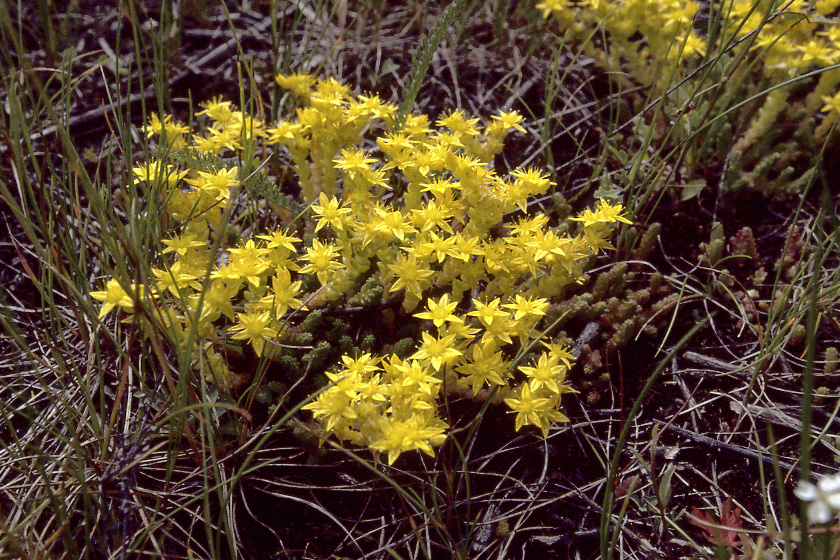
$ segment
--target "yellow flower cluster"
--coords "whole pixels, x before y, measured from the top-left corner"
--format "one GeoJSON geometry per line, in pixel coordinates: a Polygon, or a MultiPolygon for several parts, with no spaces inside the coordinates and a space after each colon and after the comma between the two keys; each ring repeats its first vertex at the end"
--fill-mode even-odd
{"type": "Polygon", "coordinates": [[[728,10],[726,21],[727,32],[743,39],[755,34],[755,40],[751,44],[751,50],[762,54],[764,73],[780,81],[803,73],[814,67],[824,68],[840,62],[840,29],[828,20],[840,5],[839,0],[795,0],[788,2],[778,2],[770,0],[761,0],[756,7],[755,0],[734,0],[725,4],[728,10]]]}
{"type": "MultiPolygon", "coordinates": [[[[673,65],[703,54],[707,47],[705,39],[697,30],[705,30],[707,24],[697,25],[695,16],[705,3],[694,0],[623,0],[619,2],[605,2],[601,0],[543,0],[536,5],[546,18],[553,17],[563,25],[565,39],[586,44],[587,53],[607,68],[628,70],[635,81],[649,85],[654,83],[663,63],[673,65]],[[598,46],[588,40],[595,29],[605,34],[608,44],[598,46]]],[[[840,3],[836,0],[794,0],[786,3],[773,0],[727,0],[715,6],[711,19],[722,14],[720,36],[745,40],[753,51],[762,55],[764,74],[781,80],[795,76],[813,67],[827,67],[838,62],[840,55],[837,47],[840,34],[835,24],[825,25],[840,3]]]]}
{"type": "MultiPolygon", "coordinates": [[[[177,170],[176,166],[153,161],[133,169],[135,180],[159,184],[168,216],[181,223],[179,235],[161,241],[164,247],[153,268],[154,284],[146,295],[112,280],[92,297],[103,302],[102,315],[117,307],[131,314],[142,295],[156,299],[161,319],[180,344],[194,344],[195,368],[220,388],[231,385],[231,375],[217,346],[226,339],[245,341],[258,356],[279,360],[285,331],[311,309],[342,305],[362,283],[376,282],[390,298],[400,298],[407,313],[424,304],[414,317],[426,325],[414,353],[403,360],[395,355],[379,357],[369,353],[342,357],[343,368],[326,373],[331,384],[307,406],[327,433],[385,454],[392,463],[403,451],[420,450],[431,455],[444,439],[448,425],[437,415],[440,392],[495,391],[516,414],[516,429],[532,424],[547,434],[551,422],[567,421],[559,409],[561,395],[572,390],[564,381],[572,356],[540,330],[543,315],[565,287],[580,280],[592,254],[607,247],[612,225],[624,221],[621,205],[604,202],[576,218],[581,224],[578,235],[558,234],[544,213],[528,212],[530,200],[549,191],[551,181],[536,169],[517,169],[504,178],[493,171],[492,162],[509,131],[522,128],[519,114],[503,111],[484,125],[460,111],[447,113],[432,126],[426,116],[410,115],[401,129],[395,129],[396,108],[374,96],[352,96],[346,85],[294,74],[277,80],[305,102],[292,119],[268,126],[236,110],[227,102],[213,99],[202,112],[212,123],[184,149],[232,158],[249,145],[285,146],[298,174],[303,202],[310,206],[311,224],[304,230],[276,229],[223,248],[214,262],[208,249],[242,179],[238,167],[177,170]],[[546,346],[540,353],[532,351],[538,340],[546,346]],[[521,211],[519,219],[506,221],[504,217],[521,211]]],[[[153,119],[148,131],[160,135],[161,121],[153,119]]]]}
{"type": "Polygon", "coordinates": [[[693,0],[623,0],[619,2],[606,2],[602,0],[543,0],[535,6],[542,11],[545,18],[551,16],[560,22],[563,27],[564,40],[584,45],[587,54],[609,69],[616,70],[620,68],[629,72],[633,79],[648,85],[654,84],[664,65],[666,69],[704,52],[706,48],[705,40],[694,30],[692,24],[700,4],[693,0]],[[593,31],[606,37],[606,44],[591,40],[593,31]]]}

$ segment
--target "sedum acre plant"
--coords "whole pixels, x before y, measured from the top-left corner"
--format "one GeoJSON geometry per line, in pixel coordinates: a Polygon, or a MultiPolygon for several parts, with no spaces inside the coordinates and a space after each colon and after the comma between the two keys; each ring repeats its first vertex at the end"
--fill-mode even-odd
{"type": "Polygon", "coordinates": [[[396,128],[396,108],[374,96],[355,96],[340,82],[303,75],[278,76],[277,81],[302,103],[292,119],[271,124],[260,122],[218,98],[204,105],[207,129],[194,135],[170,118],[153,117],[146,130],[157,139],[159,155],[170,151],[170,164],[158,159],[133,168],[134,180],[157,183],[173,236],[163,239],[160,254],[153,256],[153,283],[147,290],[114,278],[91,296],[103,303],[101,316],[116,309],[142,325],[153,315],[169,330],[202,379],[225,391],[241,383],[228,364],[236,340],[260,358],[284,364],[309,319],[334,309],[377,302],[411,314],[424,327],[408,352],[382,355],[370,350],[347,354],[325,372],[330,384],[305,406],[328,434],[386,455],[390,464],[404,451],[420,450],[430,455],[445,439],[448,426],[437,410],[442,393],[471,393],[504,402],[515,415],[515,428],[533,424],[546,436],[551,423],[567,421],[560,409],[562,394],[572,391],[565,378],[573,356],[550,338],[552,325],[543,324],[546,310],[569,284],[580,282],[593,254],[607,248],[613,224],[626,221],[621,206],[604,201],[573,219],[581,223],[577,236],[561,232],[544,212],[529,212],[529,199],[547,193],[552,183],[535,168],[518,169],[503,177],[493,172],[493,160],[510,130],[523,130],[516,112],[500,112],[485,124],[454,110],[433,124],[423,115],[409,115],[401,129],[396,128]],[[222,233],[233,214],[239,188],[265,174],[258,165],[246,178],[241,168],[261,148],[267,156],[284,149],[298,177],[305,225],[296,220],[270,231],[255,231],[228,246],[222,233]]]}
{"type": "MultiPolygon", "coordinates": [[[[672,66],[706,54],[708,32],[743,41],[751,52],[761,55],[761,71],[775,83],[801,74],[815,67],[825,68],[838,63],[836,44],[839,37],[832,16],[840,4],[837,0],[796,0],[785,2],[777,0],[727,0],[711,9],[704,3],[694,0],[625,0],[607,3],[596,0],[569,1],[565,0],[543,0],[536,5],[545,18],[551,17],[561,23],[564,40],[584,45],[585,51],[607,69],[627,68],[635,81],[652,86],[662,73],[662,63],[672,66]],[[591,41],[593,32],[602,33],[607,42],[591,41]]],[[[832,79],[835,86],[838,81],[836,74],[832,79]]]]}
{"type": "MultiPolygon", "coordinates": [[[[678,174],[694,181],[681,196],[688,196],[710,176],[723,190],[736,191],[747,188],[774,198],[800,194],[815,178],[819,151],[840,117],[840,32],[837,27],[838,0],[728,0],[710,3],[693,0],[623,0],[619,2],[544,0],[536,5],[546,19],[556,20],[563,46],[576,45],[616,80],[631,86],[644,85],[634,102],[639,114],[633,120],[633,136],[654,139],[665,152],[681,153],[678,174]],[[643,114],[642,108],[656,109],[643,114]]],[[[634,176],[627,183],[637,184],[634,176]]]]}
{"type": "Polygon", "coordinates": [[[663,64],[673,66],[704,52],[706,47],[705,40],[692,28],[692,22],[700,6],[698,2],[679,0],[626,0],[619,2],[605,2],[598,0],[583,0],[579,2],[571,2],[567,0],[543,0],[535,6],[542,11],[544,18],[552,17],[562,25],[562,40],[583,45],[586,53],[608,69],[627,68],[632,78],[646,85],[653,85],[657,80],[663,64]],[[593,32],[604,36],[605,42],[592,41],[593,32]]]}

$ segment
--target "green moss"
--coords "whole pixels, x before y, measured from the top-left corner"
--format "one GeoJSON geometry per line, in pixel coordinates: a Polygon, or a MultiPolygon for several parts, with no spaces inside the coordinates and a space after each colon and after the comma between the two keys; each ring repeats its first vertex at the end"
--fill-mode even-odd
{"type": "Polygon", "coordinates": [[[309,312],[304,320],[301,324],[300,327],[302,331],[311,333],[315,331],[321,323],[323,318],[323,311],[320,309],[316,309],[309,312]]]}

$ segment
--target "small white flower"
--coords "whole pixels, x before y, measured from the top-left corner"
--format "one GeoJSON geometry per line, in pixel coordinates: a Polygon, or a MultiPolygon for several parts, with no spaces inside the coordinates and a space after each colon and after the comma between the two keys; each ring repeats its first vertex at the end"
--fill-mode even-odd
{"type": "Polygon", "coordinates": [[[800,480],[794,492],[799,499],[809,503],[807,510],[809,520],[820,524],[830,521],[840,509],[840,473],[834,475],[821,477],[816,485],[800,480]]]}

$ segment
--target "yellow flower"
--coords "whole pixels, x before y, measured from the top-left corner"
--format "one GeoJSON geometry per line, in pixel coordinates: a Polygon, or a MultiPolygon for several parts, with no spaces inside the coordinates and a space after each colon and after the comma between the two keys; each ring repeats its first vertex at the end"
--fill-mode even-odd
{"type": "Polygon", "coordinates": [[[510,232],[510,237],[522,238],[527,240],[532,238],[539,233],[547,229],[547,225],[549,221],[549,217],[545,214],[539,214],[532,216],[526,216],[522,218],[514,224],[505,226],[510,232]]]}
{"type": "Polygon", "coordinates": [[[149,138],[155,135],[159,135],[163,139],[173,148],[179,148],[185,146],[184,134],[188,133],[188,128],[184,125],[173,121],[171,115],[165,116],[162,122],[156,113],[152,113],[148,124],[143,127],[143,130],[149,138]]]}
{"type": "Polygon", "coordinates": [[[441,383],[441,379],[435,376],[432,368],[424,367],[419,361],[413,360],[402,361],[397,355],[393,355],[385,365],[386,370],[393,378],[393,383],[399,384],[403,388],[409,387],[426,398],[430,399],[433,403],[437,393],[437,389],[441,383]]]}
{"type": "Polygon", "coordinates": [[[258,235],[257,237],[268,241],[266,247],[270,249],[281,248],[285,249],[287,252],[292,253],[296,251],[294,243],[301,242],[301,239],[288,235],[287,230],[279,229],[273,232],[269,235],[258,235]]]}
{"type": "Polygon", "coordinates": [[[448,222],[452,217],[451,209],[435,200],[432,200],[419,209],[412,210],[412,218],[415,225],[422,231],[428,231],[434,228],[438,228],[452,234],[453,232],[448,222]]]}
{"type": "Polygon", "coordinates": [[[807,42],[799,46],[799,60],[798,64],[800,68],[806,68],[813,65],[824,67],[834,63],[836,47],[831,47],[823,41],[819,41],[812,39],[807,42]]]}
{"type": "Polygon", "coordinates": [[[296,95],[302,97],[308,97],[312,89],[316,82],[316,78],[314,76],[302,73],[294,73],[290,74],[278,74],[275,78],[276,83],[282,87],[291,91],[296,95]]]}
{"type": "Polygon", "coordinates": [[[351,398],[342,391],[333,386],[323,392],[313,401],[303,407],[303,409],[312,411],[314,417],[319,420],[326,431],[336,431],[340,428],[348,424],[357,416],[353,409],[351,398]]]}
{"type": "Polygon", "coordinates": [[[477,317],[483,326],[487,327],[500,318],[508,318],[509,316],[508,312],[499,309],[501,301],[500,299],[496,298],[487,303],[483,303],[477,300],[474,300],[474,304],[477,309],[468,313],[468,315],[477,317]]]}
{"type": "Polygon", "coordinates": [[[233,116],[233,111],[231,101],[223,101],[221,96],[217,96],[210,100],[202,103],[201,105],[205,109],[195,114],[198,115],[206,115],[218,122],[225,123],[231,120],[233,116]]]}
{"type": "Polygon", "coordinates": [[[550,305],[546,299],[540,298],[530,299],[517,294],[515,303],[510,303],[503,305],[508,309],[514,313],[514,323],[512,330],[520,339],[524,343],[529,336],[538,336],[538,333],[533,330],[536,325],[550,305]]]}
{"type": "Polygon", "coordinates": [[[518,182],[520,182],[526,186],[532,195],[544,194],[549,189],[552,184],[550,180],[545,176],[536,167],[529,167],[525,169],[517,169],[511,172],[511,176],[518,182]]]}
{"type": "Polygon", "coordinates": [[[374,211],[380,221],[378,230],[391,238],[385,241],[391,241],[395,237],[401,242],[405,242],[405,236],[418,231],[408,223],[407,218],[400,210],[394,210],[386,209],[376,206],[374,211]]]}
{"type": "Polygon", "coordinates": [[[342,205],[335,197],[329,198],[322,191],[319,196],[320,205],[313,205],[312,210],[319,220],[315,228],[315,233],[327,225],[330,225],[334,231],[343,231],[345,225],[349,220],[349,215],[352,210],[342,205]]]}
{"type": "Polygon", "coordinates": [[[538,3],[537,3],[535,7],[543,11],[543,18],[548,18],[552,13],[559,15],[569,9],[569,5],[568,0],[544,0],[538,3]]]}
{"type": "Polygon", "coordinates": [[[419,258],[417,259],[426,262],[432,254],[439,264],[443,262],[447,255],[454,256],[461,256],[454,247],[455,237],[440,237],[434,232],[429,232],[420,238],[423,241],[415,241],[414,245],[405,249],[419,258]]]}
{"type": "Polygon", "coordinates": [[[840,92],[839,92],[833,96],[821,96],[822,101],[826,104],[822,107],[821,112],[827,112],[836,114],[840,114],[840,92]]]}
{"type": "Polygon", "coordinates": [[[462,321],[448,323],[439,329],[438,334],[439,337],[445,337],[450,335],[454,336],[456,341],[458,341],[455,346],[459,349],[466,346],[480,331],[480,329],[472,327],[462,321]]]}
{"type": "Polygon", "coordinates": [[[415,295],[418,299],[422,298],[422,293],[424,289],[430,285],[430,279],[433,275],[433,271],[423,264],[422,268],[415,255],[408,255],[401,254],[396,257],[396,262],[387,264],[388,267],[393,275],[397,276],[397,281],[391,286],[390,291],[393,292],[402,289],[415,295]]]}
{"type": "MultiPolygon", "coordinates": [[[[211,281],[210,287],[205,290],[203,298],[204,300],[204,306],[213,312],[218,312],[225,315],[229,319],[234,320],[235,314],[233,302],[241,287],[241,283],[229,284],[222,281],[211,281]]],[[[201,297],[201,294],[194,294],[190,299],[191,304],[194,308],[201,297]]]]}
{"type": "Polygon", "coordinates": [[[610,224],[617,221],[622,223],[631,224],[632,222],[626,218],[621,213],[624,207],[618,203],[611,205],[603,198],[599,200],[599,206],[594,210],[588,208],[578,216],[569,219],[575,221],[579,221],[583,222],[584,227],[603,224],[610,224]]]}
{"type": "Polygon", "coordinates": [[[548,265],[557,261],[569,263],[574,261],[579,256],[576,252],[577,246],[576,240],[567,236],[562,236],[558,235],[552,230],[538,232],[529,240],[525,243],[525,247],[529,250],[529,254],[534,257],[537,261],[545,261],[548,265]]]}
{"type": "MultiPolygon", "coordinates": [[[[516,206],[524,213],[527,212],[527,202],[531,193],[527,186],[518,181],[511,183],[505,183],[504,188],[501,193],[501,197],[504,201],[516,206]]],[[[513,206],[509,206],[505,209],[514,210],[513,206]]]]}
{"type": "Polygon", "coordinates": [[[167,247],[161,252],[164,254],[171,252],[175,252],[179,255],[184,257],[190,249],[201,247],[207,247],[207,242],[196,240],[197,236],[194,234],[184,234],[184,235],[170,239],[162,239],[162,243],[167,247]]]}
{"type": "Polygon", "coordinates": [[[98,316],[100,318],[117,306],[128,312],[133,312],[134,308],[134,299],[126,292],[118,281],[112,278],[107,282],[104,290],[91,292],[91,296],[97,300],[103,302],[103,305],[98,316]]]}
{"type": "MultiPolygon", "coordinates": [[[[364,445],[394,462],[402,452],[420,450],[429,455],[445,441],[447,426],[438,416],[446,369],[454,385],[477,392],[502,387],[507,391],[514,369],[509,360],[511,337],[519,337],[522,347],[543,336],[536,331],[553,297],[581,277],[589,255],[606,245],[611,223],[624,220],[622,206],[604,202],[576,219],[585,223],[576,238],[549,227],[549,216],[537,211],[506,227],[505,213],[526,210],[530,199],[551,189],[549,177],[534,168],[519,169],[502,178],[491,164],[509,131],[523,131],[522,117],[514,111],[500,112],[483,124],[458,109],[442,115],[433,131],[427,116],[409,115],[401,131],[382,134],[373,153],[368,145],[381,129],[393,128],[396,108],[377,97],[351,96],[350,88],[334,80],[320,80],[305,74],[277,75],[276,82],[302,98],[292,122],[281,122],[272,127],[217,97],[203,103],[200,113],[211,126],[192,138],[194,151],[216,155],[254,147],[258,138],[281,145],[300,178],[302,197],[310,207],[315,232],[328,228],[331,232],[306,243],[282,229],[257,232],[221,249],[222,264],[214,265],[206,247],[216,234],[234,188],[240,186],[240,168],[220,169],[208,159],[192,158],[188,177],[175,166],[153,161],[131,170],[137,180],[169,186],[163,210],[171,221],[182,222],[174,239],[162,239],[164,257],[154,271],[157,287],[152,296],[167,295],[160,318],[181,345],[189,340],[202,355],[193,366],[223,387],[237,380],[225,367],[226,357],[212,350],[226,336],[267,359],[280,355],[278,340],[292,310],[303,309],[302,285],[316,275],[323,286],[306,301],[317,308],[358,291],[362,302],[381,297],[384,285],[408,314],[425,301],[426,308],[414,315],[432,332],[422,332],[411,357],[343,356],[340,366],[324,373],[330,384],[306,407],[327,432],[353,444],[364,445]],[[471,313],[459,304],[474,293],[471,313]],[[399,185],[401,192],[392,197],[384,190],[399,185]],[[334,193],[338,179],[343,178],[340,196],[334,193]]],[[[525,381],[504,397],[516,416],[516,429],[535,424],[547,435],[550,423],[567,420],[558,410],[572,356],[564,346],[549,344],[549,349],[514,373],[525,381]]],[[[599,5],[626,19],[634,0],[610,6],[603,0],[547,0],[539,4],[541,9],[563,11],[568,22],[599,5]]],[[[139,289],[110,280],[102,291],[92,292],[93,299],[103,302],[100,317],[115,308],[133,312],[139,289]]],[[[169,117],[152,116],[143,132],[160,135],[168,142],[183,143],[187,128],[169,117]]],[[[238,204],[232,217],[251,233],[249,217],[238,204]]],[[[819,48],[806,46],[801,49],[819,55],[819,48]]],[[[651,41],[644,47],[655,54],[657,46],[651,41]]],[[[673,11],[673,21],[685,19],[673,11]]]]}
{"type": "Polygon", "coordinates": [[[343,99],[348,97],[350,93],[350,87],[335,78],[329,78],[326,80],[317,80],[316,87],[316,95],[323,99],[343,99]]]}
{"type": "Polygon", "coordinates": [[[274,317],[281,318],[289,309],[298,310],[306,310],[301,301],[296,298],[301,288],[302,282],[298,281],[292,282],[289,270],[280,266],[272,279],[272,288],[268,295],[259,300],[261,304],[270,308],[273,312],[274,317]]]}
{"type": "Polygon", "coordinates": [[[544,341],[541,343],[547,348],[552,356],[556,357],[558,361],[563,363],[567,369],[570,369],[575,359],[574,355],[564,346],[562,344],[544,341]]]}
{"type": "Polygon", "coordinates": [[[196,149],[201,152],[220,155],[223,149],[226,148],[234,151],[243,149],[239,141],[240,135],[234,130],[230,128],[219,129],[210,125],[207,131],[206,136],[194,135],[193,139],[196,149]]]}
{"type": "Polygon", "coordinates": [[[453,251],[448,253],[453,257],[466,263],[472,261],[474,257],[482,256],[484,252],[480,247],[481,239],[475,236],[466,236],[459,231],[453,237],[453,251]]]}
{"type": "Polygon", "coordinates": [[[523,118],[516,110],[512,110],[510,111],[503,111],[498,114],[492,116],[492,120],[499,122],[501,126],[505,129],[513,128],[521,132],[525,132],[525,129],[521,125],[523,118]]]}
{"type": "Polygon", "coordinates": [[[470,363],[455,368],[457,372],[464,377],[464,381],[470,384],[473,394],[477,394],[480,389],[486,384],[492,387],[505,385],[505,381],[501,376],[507,371],[508,365],[503,356],[497,349],[497,344],[492,340],[479,344],[474,344],[470,363]]]}
{"type": "Polygon", "coordinates": [[[544,413],[552,408],[552,404],[549,398],[536,397],[531,391],[528,384],[524,384],[519,391],[518,398],[508,398],[504,399],[505,403],[517,414],[515,422],[515,430],[518,431],[524,425],[535,425],[541,429],[544,437],[547,437],[549,427],[547,423],[543,421],[544,413]]]}
{"type": "Polygon", "coordinates": [[[390,118],[397,110],[397,106],[385,102],[379,97],[375,95],[369,96],[359,95],[357,100],[350,100],[350,106],[348,110],[349,114],[355,117],[358,115],[382,119],[390,118]]]}
{"type": "Polygon", "coordinates": [[[265,338],[272,339],[278,336],[277,330],[271,328],[269,325],[272,319],[269,312],[258,313],[253,311],[245,314],[238,314],[238,323],[230,328],[230,332],[236,333],[231,338],[238,340],[248,340],[254,349],[257,356],[261,356],[265,343],[265,338]]]}
{"type": "Polygon", "coordinates": [[[555,394],[560,394],[565,392],[566,386],[562,385],[565,378],[565,367],[559,364],[558,360],[543,353],[539,358],[537,363],[533,367],[521,366],[519,368],[529,379],[529,386],[532,392],[538,391],[541,387],[545,387],[555,394]]]}
{"type": "Polygon", "coordinates": [[[418,449],[430,456],[434,456],[433,446],[439,446],[445,441],[446,437],[445,433],[447,425],[437,418],[415,414],[404,420],[389,418],[382,419],[380,427],[380,436],[369,445],[372,450],[388,453],[388,463],[393,464],[400,454],[405,451],[410,451],[418,449]]]}
{"type": "Polygon", "coordinates": [[[495,275],[508,274],[510,271],[507,265],[511,258],[508,245],[504,239],[498,239],[491,241],[485,240],[482,245],[481,250],[484,256],[484,262],[487,273],[495,275]]]}
{"type": "Polygon", "coordinates": [[[308,146],[308,142],[304,137],[305,126],[300,123],[292,123],[285,121],[281,121],[274,127],[267,130],[269,134],[268,143],[273,144],[281,144],[289,146],[299,145],[301,147],[308,146]]]}
{"type": "Polygon", "coordinates": [[[453,314],[458,302],[449,302],[449,294],[445,294],[436,302],[430,299],[428,302],[428,312],[416,313],[414,316],[418,318],[432,320],[438,329],[448,322],[463,322],[463,319],[453,314]]]}
{"type": "MultiPolygon", "coordinates": [[[[255,286],[259,287],[262,281],[262,275],[269,269],[270,265],[265,255],[270,251],[263,247],[259,247],[254,243],[253,239],[249,239],[245,244],[229,250],[229,264],[227,268],[227,278],[233,278],[246,279],[255,286]]],[[[221,277],[216,273],[210,277],[221,277]]]]}
{"type": "Polygon", "coordinates": [[[378,162],[376,158],[368,158],[363,149],[354,150],[342,149],[340,156],[335,158],[335,167],[342,170],[351,180],[355,179],[357,175],[363,177],[369,177],[372,171],[370,164],[378,162]]]}
{"type": "Polygon", "coordinates": [[[226,200],[230,197],[230,189],[239,185],[238,174],[238,167],[234,167],[230,169],[221,169],[215,172],[210,172],[196,171],[198,177],[185,179],[188,183],[195,186],[196,188],[221,201],[226,200]]]}
{"type": "Polygon", "coordinates": [[[335,245],[319,242],[317,239],[313,241],[312,247],[307,249],[307,254],[301,257],[301,259],[310,262],[299,271],[303,274],[315,273],[322,285],[326,283],[326,274],[331,271],[344,268],[345,264],[332,260],[339,255],[338,249],[335,245]]]}
{"type": "Polygon", "coordinates": [[[436,124],[439,127],[445,127],[450,129],[456,137],[463,136],[475,136],[479,134],[477,126],[479,121],[477,118],[469,119],[466,118],[463,110],[454,110],[438,120],[436,124]]]}
{"type": "Polygon", "coordinates": [[[377,363],[380,359],[373,356],[369,353],[364,353],[355,358],[345,355],[341,357],[346,373],[352,376],[363,378],[367,377],[379,370],[377,363]]]}
{"type": "Polygon", "coordinates": [[[423,341],[420,349],[411,356],[411,359],[420,361],[427,365],[431,365],[434,370],[439,370],[443,367],[449,365],[458,360],[462,353],[453,347],[455,339],[455,335],[448,335],[440,338],[436,338],[423,331],[422,336],[423,341]]]}
{"type": "Polygon", "coordinates": [[[173,265],[163,270],[155,268],[151,269],[156,279],[156,286],[159,291],[163,291],[167,290],[176,298],[181,297],[181,290],[188,287],[198,291],[202,288],[196,280],[197,276],[188,271],[180,260],[173,265]]]}
{"type": "Polygon", "coordinates": [[[267,138],[269,135],[265,129],[265,123],[255,118],[240,111],[233,111],[231,120],[223,124],[224,130],[230,130],[234,136],[243,140],[251,140],[257,137],[267,138]]]}
{"type": "Polygon", "coordinates": [[[397,160],[401,159],[402,155],[413,150],[416,143],[406,132],[389,132],[388,134],[377,139],[377,144],[382,151],[393,159],[397,160]]]}
{"type": "Polygon", "coordinates": [[[550,304],[546,299],[542,298],[529,299],[518,294],[516,294],[514,303],[508,303],[503,306],[514,312],[514,320],[518,321],[524,317],[537,316],[544,316],[550,304]]]}
{"type": "Polygon", "coordinates": [[[171,188],[177,185],[178,181],[185,177],[188,173],[187,171],[181,172],[176,171],[175,166],[171,165],[161,166],[160,161],[153,160],[153,161],[142,164],[131,169],[136,180],[142,181],[153,184],[159,181],[171,188]]]}
{"type": "Polygon", "coordinates": [[[527,199],[531,196],[544,194],[551,185],[550,180],[532,166],[526,169],[517,169],[510,173],[514,179],[513,183],[503,183],[504,187],[503,198],[516,204],[522,212],[527,212],[527,199]]]}

